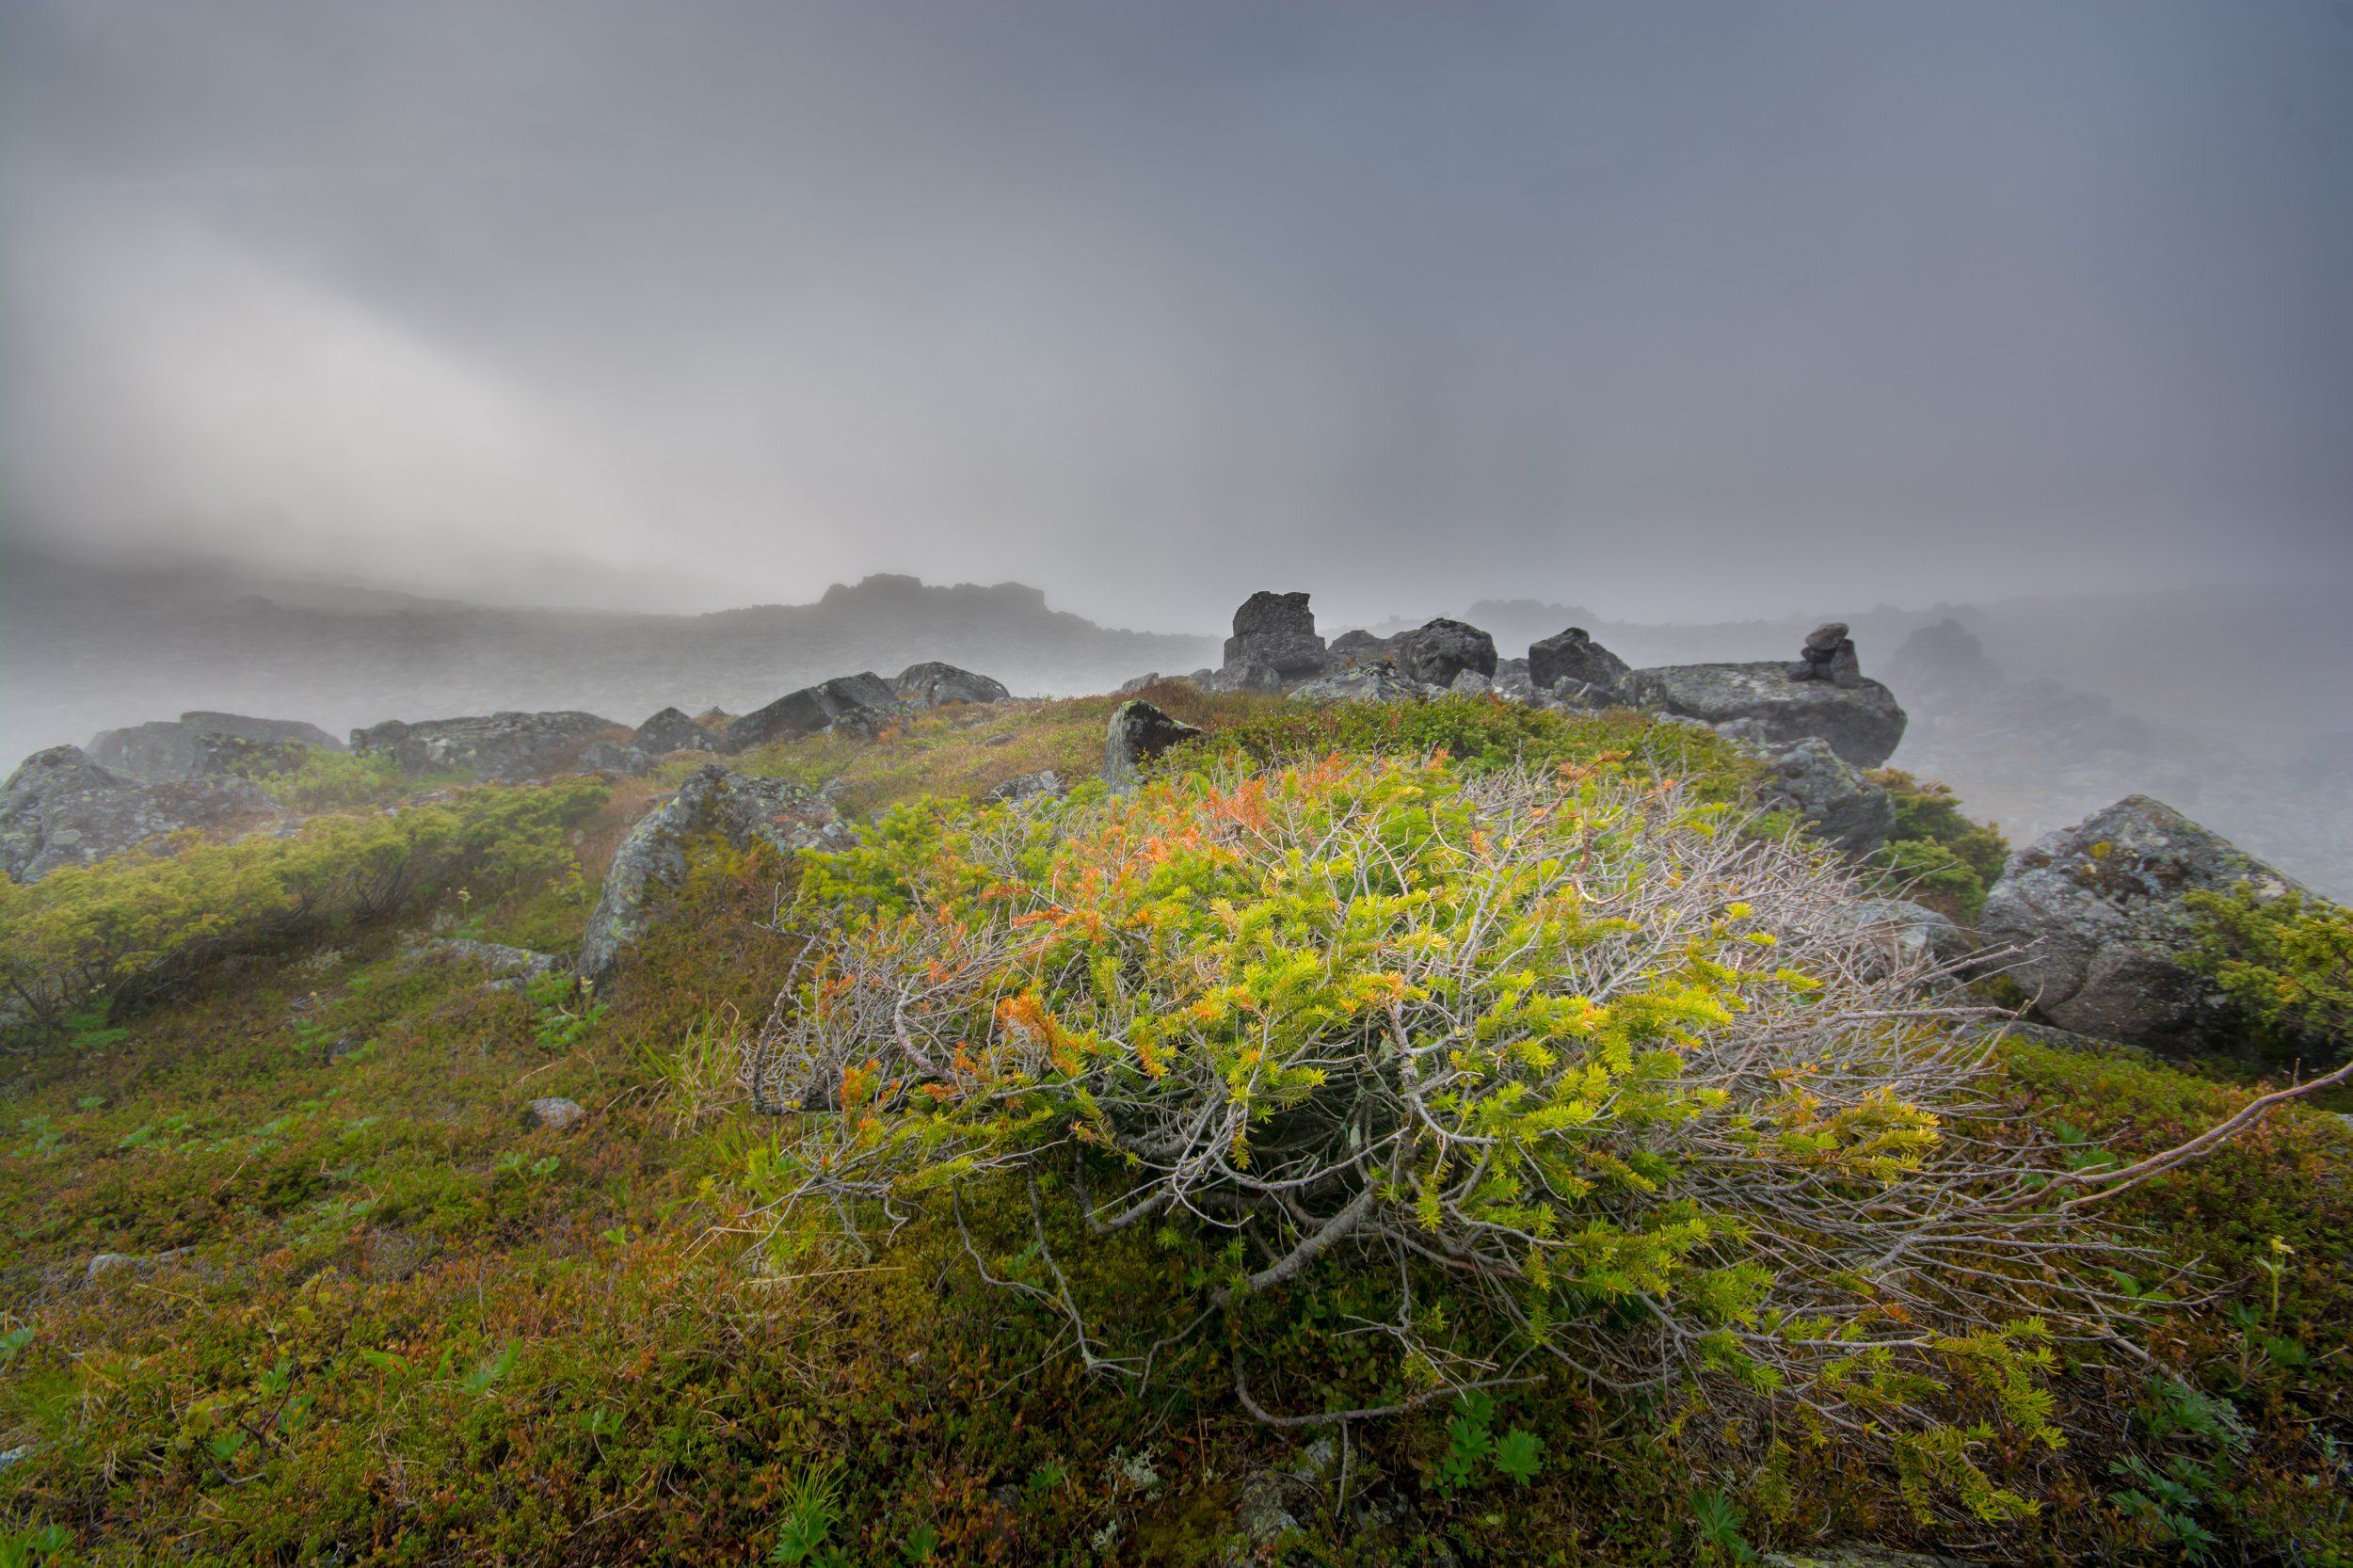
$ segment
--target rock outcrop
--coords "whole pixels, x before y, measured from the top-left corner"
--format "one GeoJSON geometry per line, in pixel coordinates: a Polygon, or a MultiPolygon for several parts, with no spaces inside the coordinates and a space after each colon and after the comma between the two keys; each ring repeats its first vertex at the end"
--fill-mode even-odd
{"type": "Polygon", "coordinates": [[[719,744],[712,732],[676,707],[667,707],[648,717],[631,736],[630,745],[650,757],[660,757],[675,751],[714,751],[719,744]]]}
{"type": "Polygon", "coordinates": [[[31,882],[61,867],[87,864],[137,847],[156,847],[185,829],[216,834],[260,824],[276,813],[274,804],[257,786],[242,778],[187,780],[151,785],[110,772],[76,747],[60,745],[28,757],[0,790],[0,870],[15,881],[31,882]]]}
{"type": "Polygon", "coordinates": [[[1631,668],[1612,651],[1593,641],[1585,629],[1573,627],[1530,646],[1526,664],[1527,679],[1539,693],[1551,693],[1566,681],[1611,700],[1624,701],[1631,668]]]}
{"type": "Polygon", "coordinates": [[[612,972],[647,929],[661,897],[683,885],[688,870],[687,846],[696,839],[715,835],[739,851],[760,840],[782,851],[847,847],[853,837],[832,808],[807,790],[781,780],[747,777],[712,763],[692,773],[670,800],[637,823],[614,856],[587,927],[577,967],[580,973],[595,981],[612,972]]]}
{"type": "Polygon", "coordinates": [[[1880,682],[1860,677],[1853,687],[1820,679],[1792,680],[1785,665],[1768,662],[1666,666],[1634,671],[1627,682],[1628,694],[1640,704],[1719,727],[1745,721],[1743,735],[1760,744],[1782,744],[1812,737],[1825,741],[1838,756],[1856,768],[1868,769],[1883,765],[1901,740],[1907,717],[1891,692],[1880,682]]]}
{"type": "Polygon", "coordinates": [[[1000,681],[944,663],[928,661],[909,666],[891,682],[898,699],[911,708],[921,710],[956,704],[984,704],[1010,700],[1011,693],[1000,681]]]}
{"type": "Polygon", "coordinates": [[[488,782],[516,783],[544,780],[579,769],[582,753],[594,741],[621,733],[623,728],[595,714],[577,711],[532,712],[504,711],[487,715],[408,723],[393,720],[351,732],[351,750],[361,755],[390,754],[409,776],[462,771],[488,782]]]}
{"type": "Polygon", "coordinates": [[[840,728],[868,733],[905,712],[893,686],[870,671],[834,679],[789,694],[730,723],[720,738],[720,749],[730,754],[775,741],[799,738],[840,728]]]}
{"type": "Polygon", "coordinates": [[[2024,950],[2006,972],[2033,999],[2039,1013],[2059,1028],[2159,1050],[2230,1048],[2240,1031],[2213,981],[2190,966],[2196,927],[2183,896],[2193,888],[2225,893],[2244,882],[2267,900],[2299,888],[2294,881],[2153,798],[2134,794],[2073,825],[2044,836],[2014,855],[1988,895],[1978,923],[1987,938],[2024,950]]]}
{"type": "Polygon", "coordinates": [[[110,771],[145,783],[162,783],[199,778],[253,777],[297,768],[310,750],[344,751],[344,744],[315,726],[301,722],[264,719],[194,710],[175,721],[157,721],[102,732],[93,739],[88,751],[94,760],[110,771]]]}
{"type": "Polygon", "coordinates": [[[1147,701],[1131,698],[1122,703],[1109,722],[1102,775],[1114,792],[1132,791],[1140,781],[1140,765],[1182,741],[1203,734],[1199,728],[1181,722],[1147,701]]]}
{"type": "Polygon", "coordinates": [[[1317,632],[1307,592],[1254,592],[1233,616],[1233,634],[1224,646],[1224,669],[1236,686],[1264,688],[1317,676],[1324,670],[1329,656],[1325,642],[1317,632]]]}
{"type": "Polygon", "coordinates": [[[1372,701],[1394,700],[1428,695],[1424,688],[1401,676],[1388,658],[1356,659],[1346,662],[1330,673],[1293,688],[1289,696],[1295,701],[1372,701]]]}
{"type": "Polygon", "coordinates": [[[608,739],[600,739],[592,742],[581,751],[577,765],[582,772],[610,773],[628,777],[641,776],[651,770],[652,758],[633,745],[608,739]]]}
{"type": "Polygon", "coordinates": [[[1807,824],[1817,835],[1855,857],[1867,855],[1882,846],[1894,831],[1896,806],[1887,792],[1841,758],[1821,739],[1810,736],[1794,742],[1756,748],[1769,773],[1761,792],[1767,804],[1789,810],[1807,824]]]}

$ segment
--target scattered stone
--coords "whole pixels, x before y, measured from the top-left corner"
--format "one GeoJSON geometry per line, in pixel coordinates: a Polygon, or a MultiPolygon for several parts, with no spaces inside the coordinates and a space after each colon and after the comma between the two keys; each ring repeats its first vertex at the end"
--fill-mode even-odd
{"type": "MultiPolygon", "coordinates": [[[[1792,743],[1757,748],[1769,772],[1761,792],[1767,805],[1788,809],[1808,824],[1816,835],[1858,858],[1881,848],[1895,829],[1896,807],[1888,793],[1838,756],[1824,740],[1809,736],[1792,743]]],[[[1751,721],[1738,721],[1722,728],[1727,731],[1751,721]]]]}
{"type": "Polygon", "coordinates": [[[1799,660],[1786,668],[1790,680],[1823,680],[1849,690],[1863,683],[1858,659],[1848,623],[1831,622],[1819,626],[1805,638],[1799,660]]]}
{"type": "Polygon", "coordinates": [[[783,781],[738,776],[714,763],[695,771],[669,801],[638,822],[613,858],[588,924],[577,968],[584,977],[601,981],[648,927],[659,897],[682,886],[688,871],[687,844],[699,837],[714,833],[738,851],[761,840],[781,851],[846,847],[852,837],[833,808],[805,789],[783,781]]]}
{"type": "Polygon", "coordinates": [[[2166,1052],[2231,1048],[2243,1030],[2211,979],[2190,967],[2196,926],[2183,896],[2193,888],[2224,893],[2245,882],[2265,901],[2301,888],[2293,880],[2165,805],[2145,795],[2132,795],[2072,826],[2045,835],[2013,856],[1989,893],[1979,922],[1985,936],[2024,950],[2005,973],[2031,996],[2043,1017],[2064,1029],[2166,1052]]]}
{"type": "Polygon", "coordinates": [[[60,867],[87,864],[136,848],[165,850],[173,837],[191,828],[213,836],[260,825],[278,814],[274,803],[254,784],[242,778],[188,780],[160,784],[143,784],[100,766],[79,748],[59,745],[29,757],[0,789],[0,871],[18,882],[32,882],[60,867]]]}
{"type": "Polygon", "coordinates": [[[984,704],[1011,700],[1010,691],[1000,681],[944,663],[928,662],[913,664],[900,674],[892,685],[898,699],[918,710],[958,704],[984,704]]]}
{"type": "Polygon", "coordinates": [[[1303,683],[1289,694],[1293,701],[1385,701],[1427,696],[1423,688],[1401,675],[1389,659],[1382,658],[1344,664],[1321,679],[1303,683]]]}
{"type": "Polygon", "coordinates": [[[641,776],[651,770],[653,759],[635,745],[601,739],[591,743],[581,753],[578,764],[580,771],[615,774],[627,777],[641,776]]]}
{"type": "Polygon", "coordinates": [[[1204,732],[1173,717],[1147,701],[1130,697],[1116,710],[1109,722],[1102,775],[1115,792],[1132,791],[1140,781],[1140,764],[1155,758],[1180,742],[1204,732]]]}
{"type": "Polygon", "coordinates": [[[660,757],[676,751],[716,751],[718,742],[711,731],[676,707],[668,707],[650,716],[632,735],[628,744],[649,757],[660,757]]]}
{"type": "Polygon", "coordinates": [[[85,1281],[94,1282],[107,1275],[122,1272],[148,1273],[162,1266],[182,1260],[193,1255],[194,1248],[179,1247],[152,1254],[139,1255],[103,1253],[93,1256],[86,1265],[85,1281]]]}
{"type": "Polygon", "coordinates": [[[1839,757],[1861,770],[1883,765],[1902,738],[1907,717],[1890,691],[1876,680],[1863,680],[1848,688],[1824,680],[1793,680],[1782,664],[1767,663],[1678,665],[1636,670],[1627,680],[1627,695],[1639,704],[1717,726],[1743,720],[1753,722],[1742,734],[1761,744],[1785,744],[1812,736],[1825,741],[1839,757]]]}
{"type": "Polygon", "coordinates": [[[543,1097],[531,1100],[523,1109],[521,1120],[527,1128],[561,1130],[567,1128],[584,1119],[587,1113],[578,1102],[565,1097],[543,1097]]]}
{"type": "Polygon", "coordinates": [[[840,677],[793,692],[729,724],[720,738],[720,750],[731,754],[777,740],[796,739],[840,728],[870,734],[905,711],[891,684],[869,671],[851,676],[840,677]]]}
{"type": "Polygon", "coordinates": [[[1273,672],[1277,688],[1287,680],[1309,678],[1322,672],[1328,660],[1325,642],[1317,632],[1307,592],[1280,593],[1261,591],[1253,594],[1237,611],[1233,618],[1233,634],[1224,646],[1224,668],[1232,673],[1253,666],[1273,672]]]}
{"type": "Polygon", "coordinates": [[[1448,688],[1452,693],[1465,695],[1478,695],[1491,693],[1494,689],[1494,683],[1488,676],[1471,668],[1465,668],[1457,675],[1448,688]]]}
{"type": "Polygon", "coordinates": [[[1415,630],[1400,633],[1389,641],[1399,672],[1412,681],[1448,689],[1465,669],[1492,679],[1498,664],[1494,641],[1488,633],[1463,622],[1440,616],[1415,630]]]}
{"type": "Polygon", "coordinates": [[[578,711],[529,712],[504,710],[488,715],[408,723],[393,720],[351,732],[351,750],[361,755],[390,754],[408,776],[463,771],[486,781],[513,783],[543,781],[578,769],[583,752],[593,741],[611,737],[622,728],[594,714],[578,711]]]}
{"type": "Polygon", "coordinates": [[[1573,627],[1530,646],[1527,661],[1528,679],[1539,692],[1548,692],[1564,681],[1574,681],[1617,696],[1624,693],[1632,671],[1625,662],[1592,638],[1584,629],[1573,627]]]}
{"type": "Polygon", "coordinates": [[[987,804],[1016,802],[1036,798],[1059,798],[1067,792],[1067,786],[1056,772],[1049,769],[1019,776],[1002,782],[985,791],[981,799],[987,804]]]}

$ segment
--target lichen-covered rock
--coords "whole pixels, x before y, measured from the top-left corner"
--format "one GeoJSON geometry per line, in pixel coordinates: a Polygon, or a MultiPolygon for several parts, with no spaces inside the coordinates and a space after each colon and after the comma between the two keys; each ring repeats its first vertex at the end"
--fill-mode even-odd
{"type": "Polygon", "coordinates": [[[257,786],[242,778],[190,780],[159,784],[141,783],[101,767],[77,746],[52,747],[28,758],[0,789],[0,871],[18,882],[32,882],[61,867],[87,864],[136,848],[160,848],[174,836],[189,829],[215,836],[258,825],[277,814],[275,805],[257,786]]]}
{"type": "Polygon", "coordinates": [[[1140,764],[1157,757],[1179,742],[1200,735],[1204,731],[1175,718],[1147,701],[1132,698],[1123,702],[1111,718],[1108,728],[1102,776],[1115,792],[1133,790],[1140,781],[1140,764]]]}
{"type": "MultiPolygon", "coordinates": [[[[1896,806],[1887,792],[1841,758],[1821,739],[1809,736],[1794,742],[1755,747],[1769,773],[1760,792],[1766,804],[1791,811],[1808,824],[1817,835],[1852,856],[1863,856],[1881,847],[1892,834],[1896,820],[1896,806]]],[[[1748,720],[1722,728],[1733,732],[1748,720]]]]}
{"type": "Polygon", "coordinates": [[[650,771],[653,760],[643,751],[631,744],[607,739],[600,739],[591,743],[581,751],[577,765],[582,772],[616,774],[625,777],[641,776],[650,771]]]}
{"type": "Polygon", "coordinates": [[[1324,640],[1317,633],[1308,593],[1255,592],[1235,613],[1232,635],[1224,646],[1224,668],[1230,673],[1255,666],[1273,673],[1275,685],[1319,674],[1325,668],[1328,654],[1324,640]]]}
{"type": "Polygon", "coordinates": [[[1839,757],[1859,769],[1876,768],[1887,761],[1903,736],[1907,715],[1885,686],[1867,679],[1849,688],[1823,680],[1791,680],[1785,665],[1770,662],[1667,666],[1635,670],[1625,683],[1636,703],[1713,725],[1749,720],[1753,728],[1745,732],[1763,744],[1786,744],[1812,736],[1825,741],[1839,757]]]}
{"type": "Polygon", "coordinates": [[[610,864],[587,927],[577,969],[593,981],[612,973],[630,946],[644,936],[660,897],[682,886],[688,872],[687,847],[694,840],[713,834],[739,851],[759,840],[789,853],[807,848],[843,848],[853,840],[849,830],[830,806],[807,790],[781,780],[746,777],[712,763],[690,775],[672,798],[635,824],[610,864]]]}
{"type": "Polygon", "coordinates": [[[1348,664],[1324,676],[1293,688],[1289,696],[1295,701],[1385,701],[1432,696],[1430,690],[1403,677],[1389,659],[1380,658],[1348,664]]]}
{"type": "Polygon", "coordinates": [[[158,721],[104,731],[94,737],[88,749],[93,760],[111,771],[148,784],[200,778],[255,777],[296,769],[312,749],[342,751],[344,745],[323,730],[305,723],[198,711],[184,713],[179,721],[158,721]]]}
{"type": "Polygon", "coordinates": [[[892,684],[899,700],[918,710],[959,704],[984,704],[1010,700],[1011,693],[1000,681],[948,664],[934,661],[919,663],[901,672],[892,684]]]}
{"type": "Polygon", "coordinates": [[[2229,1047],[2241,1031],[2216,985],[2188,962],[2196,944],[2195,921],[2183,897],[2193,888],[2225,893],[2243,882],[2266,900],[2300,888],[2293,880],[2155,799],[2134,794],[2072,826],[2045,835],[2013,856],[1989,893],[1978,921],[1985,936],[2024,950],[2005,972],[2033,999],[2040,1014],[2062,1029],[2164,1051],[2229,1047]]]}
{"type": "Polygon", "coordinates": [[[1067,785],[1054,770],[1044,770],[1018,776],[990,788],[982,796],[984,803],[994,804],[1029,800],[1058,798],[1067,792],[1067,785]]]}
{"type": "Polygon", "coordinates": [[[1449,688],[1463,672],[1470,669],[1491,680],[1498,664],[1494,639],[1483,631],[1460,621],[1440,617],[1388,640],[1399,672],[1408,680],[1443,689],[1449,688]]]}
{"type": "Polygon", "coordinates": [[[587,1112],[577,1101],[565,1097],[551,1096],[532,1099],[522,1110],[521,1119],[525,1128],[562,1130],[585,1119],[587,1112]]]}
{"type": "Polygon", "coordinates": [[[629,744],[649,757],[660,757],[675,751],[712,751],[717,748],[717,741],[711,731],[676,707],[668,707],[648,717],[632,735],[629,744]]]}
{"type": "Polygon", "coordinates": [[[528,949],[466,938],[447,938],[431,942],[411,950],[416,957],[439,958],[477,967],[486,972],[490,988],[524,990],[535,981],[558,970],[563,963],[556,956],[528,949]]]}
{"type": "Polygon", "coordinates": [[[730,723],[720,738],[720,749],[730,754],[775,741],[800,738],[840,728],[857,732],[870,732],[906,712],[892,685],[871,672],[861,672],[794,691],[730,723]]]}
{"type": "Polygon", "coordinates": [[[1538,691],[1547,692],[1565,681],[1573,681],[1613,696],[1623,695],[1632,671],[1625,662],[1592,638],[1584,629],[1573,627],[1530,646],[1527,661],[1528,679],[1538,691]]]}
{"type": "Polygon", "coordinates": [[[622,728],[597,715],[580,711],[529,712],[504,711],[487,715],[408,723],[393,720],[351,732],[351,750],[361,755],[391,754],[406,775],[465,772],[486,781],[514,783],[541,781],[579,769],[582,752],[594,741],[611,736],[622,728]]]}

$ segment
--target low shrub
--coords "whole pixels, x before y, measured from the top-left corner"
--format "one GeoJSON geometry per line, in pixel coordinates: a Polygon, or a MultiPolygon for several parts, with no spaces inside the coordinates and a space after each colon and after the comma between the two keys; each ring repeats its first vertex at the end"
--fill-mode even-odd
{"type": "Polygon", "coordinates": [[[1996,826],[1976,823],[1962,814],[1959,797],[1944,783],[1919,780],[1902,770],[1886,767],[1866,776],[1889,794],[1897,815],[1889,841],[1879,854],[1888,878],[1903,885],[1913,895],[1964,921],[1976,920],[1990,888],[2001,875],[2010,848],[1996,826]]]}
{"type": "Polygon", "coordinates": [[[2332,1063],[2353,1050],[2353,910],[2292,890],[2276,899],[2261,900],[2250,887],[2242,885],[2226,894],[2193,889],[2184,897],[2198,924],[2197,963],[2214,977],[2226,996],[2283,1046],[2314,1048],[2332,1063]]]}
{"type": "Polygon", "coordinates": [[[780,1000],[746,1064],[757,1105],[795,1116],[773,1171],[776,1221],[840,1213],[860,1233],[944,1199],[982,1275],[1063,1316],[1089,1369],[1140,1381],[1164,1346],[1200,1333],[1229,1341],[1236,1398],[1261,1418],[1289,1424],[1385,1415],[1471,1391],[1558,1379],[1618,1399],[1673,1399],[1710,1412],[1694,1449],[1783,1432],[1891,1438],[1915,1504],[1955,1496],[1980,1518],[2023,1512],[1969,1457],[1994,1429],[2056,1447],[2043,1384],[2054,1334],[2107,1335],[2110,1308],[2075,1273],[2117,1255],[2074,1222],[2025,1209],[1985,1225],[1985,1205],[2032,1192],[2045,1156],[2020,1144],[1947,1136],[1947,1121],[1977,1105],[1988,1048],[1919,997],[1914,974],[1834,918],[1852,885],[1799,843],[1737,832],[1730,810],[1671,784],[1618,778],[1600,766],[1334,758],[1262,774],[1233,767],[1164,776],[1129,798],[1044,808],[920,806],[889,813],[856,850],[812,858],[804,877],[812,968],[780,1000]],[[1309,1281],[1338,1279],[1369,1352],[1350,1388],[1326,1387],[1310,1408],[1279,1414],[1261,1355],[1309,1281]],[[1121,1302],[1093,1296],[1085,1250],[1141,1228],[1183,1283],[1176,1313],[1120,1341],[1121,1302]]]}

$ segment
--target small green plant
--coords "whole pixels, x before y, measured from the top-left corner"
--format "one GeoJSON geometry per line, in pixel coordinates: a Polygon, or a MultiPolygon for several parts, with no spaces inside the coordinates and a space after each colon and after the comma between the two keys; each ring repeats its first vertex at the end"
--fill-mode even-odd
{"type": "Polygon", "coordinates": [[[37,1568],[55,1561],[72,1544],[72,1535],[62,1526],[52,1525],[16,1528],[0,1527],[0,1568],[37,1568]]]}
{"type": "Polygon", "coordinates": [[[1473,1390],[1462,1396],[1447,1429],[1449,1442],[1431,1477],[1432,1485],[1448,1495],[1469,1487],[1485,1467],[1524,1486],[1542,1469],[1542,1441],[1524,1429],[1514,1428],[1498,1438],[1491,1430],[1497,1406],[1484,1391],[1473,1390]]]}
{"type": "Polygon", "coordinates": [[[835,1460],[805,1468],[787,1485],[777,1539],[769,1558],[772,1563],[790,1565],[808,1563],[819,1568],[834,1568],[851,1561],[846,1553],[830,1543],[833,1530],[841,1518],[840,1464],[835,1460]]]}
{"type": "Polygon", "coordinates": [[[534,1009],[534,1035],[539,1049],[550,1054],[566,1054],[581,1046],[607,1014],[607,1006],[596,999],[593,982],[579,980],[561,970],[541,975],[531,982],[526,992],[534,1009]]]}
{"type": "Polygon", "coordinates": [[[1720,1490],[1707,1490],[1693,1494],[1690,1504],[1693,1533],[1702,1547],[1713,1559],[1738,1564],[1753,1564],[1759,1560],[1757,1553],[1741,1533],[1748,1518],[1745,1511],[1720,1490]]]}

